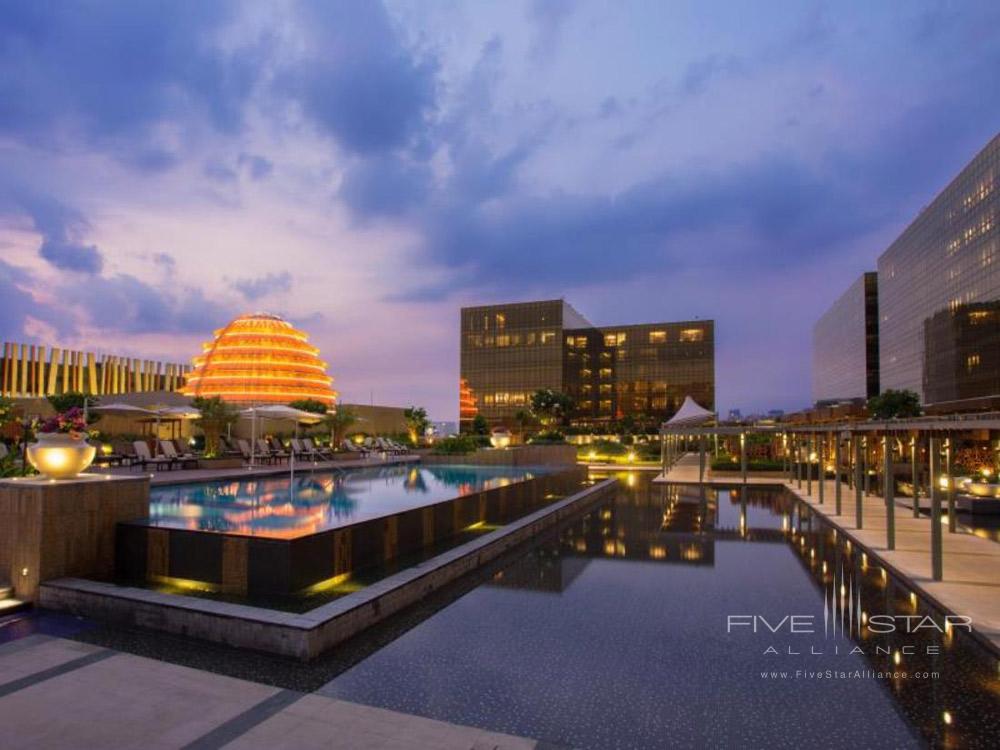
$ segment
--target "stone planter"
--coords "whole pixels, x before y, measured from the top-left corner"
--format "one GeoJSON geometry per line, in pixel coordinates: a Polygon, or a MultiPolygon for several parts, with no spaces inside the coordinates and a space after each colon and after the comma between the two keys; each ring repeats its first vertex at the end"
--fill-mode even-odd
{"type": "Polygon", "coordinates": [[[92,464],[96,454],[96,447],[90,444],[82,437],[74,437],[67,433],[38,433],[35,442],[27,446],[27,458],[34,468],[50,479],[63,480],[75,478],[92,464]]]}

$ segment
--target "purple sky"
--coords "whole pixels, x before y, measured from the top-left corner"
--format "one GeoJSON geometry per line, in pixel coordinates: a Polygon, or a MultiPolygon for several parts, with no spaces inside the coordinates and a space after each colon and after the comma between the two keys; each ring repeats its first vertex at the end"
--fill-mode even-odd
{"type": "Polygon", "coordinates": [[[0,3],[0,337],[187,362],[211,331],[239,312],[262,309],[285,315],[311,333],[346,401],[425,405],[438,420],[457,418],[458,309],[461,305],[565,296],[597,325],[713,316],[716,320],[719,409],[797,408],[809,402],[809,333],[815,319],[999,128],[1000,3],[986,2],[570,2],[288,2],[0,3]]]}

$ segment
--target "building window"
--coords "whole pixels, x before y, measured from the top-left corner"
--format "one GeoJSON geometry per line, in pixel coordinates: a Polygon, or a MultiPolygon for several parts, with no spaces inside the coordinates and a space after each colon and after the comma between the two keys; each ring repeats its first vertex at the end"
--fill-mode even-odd
{"type": "Polygon", "coordinates": [[[544,331],[540,333],[540,343],[545,344],[553,342],[555,339],[556,335],[554,331],[544,331]]]}
{"type": "Polygon", "coordinates": [[[700,342],[704,340],[704,330],[700,328],[691,328],[689,329],[681,329],[679,336],[679,340],[682,342],[700,342]]]}
{"type": "Polygon", "coordinates": [[[497,313],[495,317],[496,321],[496,326],[498,331],[504,330],[506,321],[505,315],[501,313],[497,313]]]}
{"type": "Polygon", "coordinates": [[[619,332],[615,333],[606,333],[604,336],[605,345],[609,347],[621,346],[625,344],[626,338],[626,334],[623,332],[619,332]]]}
{"type": "Polygon", "coordinates": [[[980,354],[971,354],[966,359],[966,364],[967,370],[970,374],[980,363],[980,354]]]}
{"type": "Polygon", "coordinates": [[[649,331],[649,344],[659,344],[666,343],[667,339],[667,332],[664,330],[659,330],[655,331],[649,331]]]}
{"type": "Polygon", "coordinates": [[[510,346],[510,336],[506,334],[496,335],[496,347],[506,347],[510,346]]]}
{"type": "Polygon", "coordinates": [[[607,378],[611,378],[612,374],[611,368],[601,368],[599,371],[599,375],[601,379],[607,378]]]}

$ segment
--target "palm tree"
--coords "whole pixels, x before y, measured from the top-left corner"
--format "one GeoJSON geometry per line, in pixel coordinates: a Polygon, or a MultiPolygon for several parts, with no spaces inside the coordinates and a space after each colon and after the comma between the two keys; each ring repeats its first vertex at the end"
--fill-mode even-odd
{"type": "Polygon", "coordinates": [[[343,406],[339,406],[333,411],[327,412],[323,420],[323,424],[331,431],[331,448],[335,450],[340,446],[346,435],[347,430],[354,424],[359,421],[357,414],[349,408],[343,406]]]}
{"type": "Polygon", "coordinates": [[[530,410],[520,409],[514,414],[514,419],[518,427],[518,435],[520,442],[525,442],[527,428],[536,424],[537,420],[535,416],[530,410]]]}
{"type": "Polygon", "coordinates": [[[219,439],[223,431],[238,421],[239,413],[235,406],[225,401],[219,396],[211,397],[197,397],[192,400],[192,406],[200,412],[200,416],[194,423],[201,428],[205,437],[205,457],[213,457],[218,455],[218,447],[219,439]]]}
{"type": "Polygon", "coordinates": [[[404,418],[409,429],[411,438],[415,444],[425,433],[429,423],[426,410],[421,407],[412,406],[404,410],[404,418]]]}

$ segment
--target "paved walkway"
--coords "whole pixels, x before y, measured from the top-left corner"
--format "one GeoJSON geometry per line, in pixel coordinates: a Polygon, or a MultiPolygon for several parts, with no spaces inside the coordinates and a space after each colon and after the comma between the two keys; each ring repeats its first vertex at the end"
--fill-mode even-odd
{"type": "MultiPolygon", "coordinates": [[[[681,456],[667,472],[665,477],[661,471],[653,481],[659,483],[699,484],[699,457],[697,453],[686,453],[681,456]]],[[[711,484],[732,485],[741,483],[741,476],[739,472],[713,472],[710,467],[711,455],[706,454],[706,483],[711,484]]],[[[781,477],[756,476],[748,474],[748,484],[780,485],[784,482],[781,477]]]]}
{"type": "Polygon", "coordinates": [[[324,697],[276,688],[90,645],[42,635],[34,635],[0,646],[0,745],[6,750],[25,748],[133,748],[146,750],[232,748],[271,750],[278,748],[333,748],[405,750],[528,750],[539,747],[535,741],[324,697]]]}
{"type": "MultiPolygon", "coordinates": [[[[835,480],[829,479],[824,482],[824,505],[819,505],[819,481],[812,482],[812,494],[807,493],[807,483],[803,480],[801,490],[795,482],[787,482],[781,477],[757,477],[750,475],[747,483],[784,486],[856,543],[939,606],[950,613],[970,617],[976,630],[1000,651],[1000,544],[968,533],[949,533],[946,526],[942,529],[943,547],[943,581],[934,581],[931,568],[930,540],[931,520],[926,516],[913,518],[911,508],[904,504],[909,499],[899,498],[895,504],[896,550],[888,551],[886,538],[886,504],[880,496],[863,497],[861,530],[856,525],[854,491],[842,483],[842,514],[835,514],[835,480]]],[[[698,455],[686,453],[667,473],[665,479],[662,474],[654,481],[698,483],[698,455]]],[[[740,481],[739,476],[715,477],[709,469],[705,483],[730,486],[740,481]]]]}

